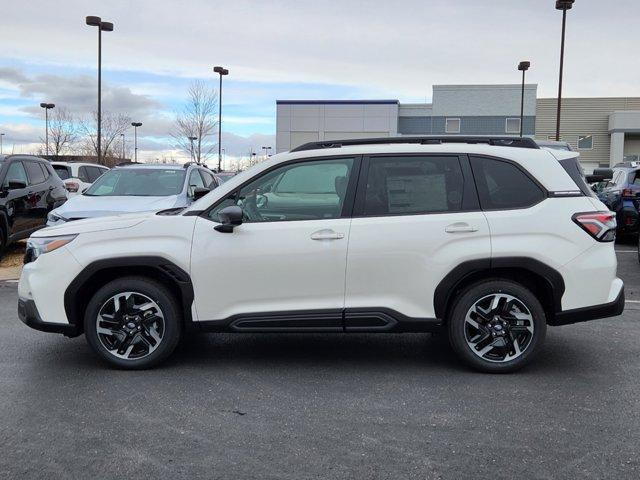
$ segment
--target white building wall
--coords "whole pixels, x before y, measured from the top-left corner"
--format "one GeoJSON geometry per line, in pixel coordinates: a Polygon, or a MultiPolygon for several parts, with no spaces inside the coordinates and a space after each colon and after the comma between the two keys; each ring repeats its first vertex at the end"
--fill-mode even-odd
{"type": "Polygon", "coordinates": [[[350,138],[368,138],[393,136],[397,135],[398,111],[398,101],[338,101],[314,102],[278,101],[277,106],[277,117],[276,152],[287,151],[307,142],[327,140],[336,140],[350,138]]]}

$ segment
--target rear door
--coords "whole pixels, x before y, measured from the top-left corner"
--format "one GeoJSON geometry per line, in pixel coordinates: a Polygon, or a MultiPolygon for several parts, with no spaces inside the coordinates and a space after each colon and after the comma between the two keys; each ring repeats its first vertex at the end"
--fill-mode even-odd
{"type": "Polygon", "coordinates": [[[491,252],[490,237],[487,220],[480,210],[468,159],[463,155],[406,155],[374,156],[365,159],[359,183],[350,234],[347,263],[345,307],[347,331],[365,327],[369,313],[373,322],[387,314],[394,318],[435,323],[434,292],[440,281],[458,265],[468,260],[489,259],[491,252]]]}
{"type": "Polygon", "coordinates": [[[46,182],[49,173],[43,169],[38,161],[30,160],[24,160],[23,163],[25,167],[29,181],[27,203],[30,228],[36,229],[46,224],[46,220],[49,209],[49,195],[51,185],[46,182]]]}

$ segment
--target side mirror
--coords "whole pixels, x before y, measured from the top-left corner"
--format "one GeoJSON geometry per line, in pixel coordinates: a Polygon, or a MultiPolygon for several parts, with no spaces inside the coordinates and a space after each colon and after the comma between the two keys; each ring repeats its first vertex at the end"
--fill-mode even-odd
{"type": "Polygon", "coordinates": [[[227,233],[232,233],[235,227],[241,225],[243,221],[243,211],[241,207],[234,205],[223,208],[218,214],[218,217],[221,223],[213,228],[218,232],[227,233]]]}
{"type": "Polygon", "coordinates": [[[194,201],[199,199],[200,198],[201,198],[210,192],[210,189],[201,187],[197,187],[193,190],[193,194],[192,196],[194,201]]]}
{"type": "Polygon", "coordinates": [[[19,189],[23,189],[27,187],[27,185],[25,182],[16,180],[10,180],[8,183],[8,189],[11,190],[19,189]]]}

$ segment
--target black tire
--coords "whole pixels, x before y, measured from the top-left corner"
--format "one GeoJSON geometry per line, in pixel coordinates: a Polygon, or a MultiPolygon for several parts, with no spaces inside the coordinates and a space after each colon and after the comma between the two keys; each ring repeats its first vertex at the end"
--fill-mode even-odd
{"type": "MultiPolygon", "coordinates": [[[[507,373],[515,371],[530,363],[538,353],[544,341],[546,333],[546,318],[544,310],[541,304],[532,292],[523,286],[513,281],[505,279],[490,279],[471,285],[460,294],[452,308],[448,321],[449,340],[453,349],[466,364],[479,371],[489,373],[507,373]],[[522,326],[513,327],[514,336],[517,328],[525,333],[517,333],[526,344],[518,355],[514,353],[506,354],[504,360],[482,358],[472,350],[472,346],[468,342],[469,329],[474,329],[467,324],[467,313],[480,302],[491,300],[491,296],[507,295],[516,299],[515,305],[524,306],[532,319],[525,322],[532,325],[533,333],[527,333],[522,326]],[[507,354],[515,357],[509,360],[507,354]]],[[[491,328],[485,323],[482,331],[478,330],[474,332],[490,341],[495,332],[496,324],[491,328]]],[[[511,334],[511,328],[499,326],[505,333],[507,340],[511,334]]],[[[503,317],[497,316],[490,315],[497,324],[501,318],[510,318],[508,314],[503,317]]],[[[499,352],[507,351],[510,347],[506,346],[494,349],[499,352]]],[[[481,350],[479,341],[475,351],[481,350]]],[[[490,350],[486,355],[492,355],[494,350],[490,350]]],[[[485,320],[477,318],[479,324],[485,320]]],[[[509,344],[513,347],[514,341],[509,344]]],[[[506,298],[503,305],[507,303],[506,298]]],[[[515,323],[525,323],[513,321],[515,323]]]]}
{"type": "MultiPolygon", "coordinates": [[[[144,369],[153,367],[161,363],[174,351],[180,340],[182,332],[182,316],[180,307],[174,296],[165,286],[151,279],[143,277],[125,277],[111,281],[103,286],[93,295],[85,312],[84,323],[85,335],[90,346],[99,356],[113,366],[124,369],[144,369]],[[133,292],[152,300],[159,307],[162,323],[162,335],[160,340],[153,351],[139,358],[120,358],[106,347],[105,342],[114,337],[99,337],[97,330],[97,319],[99,313],[115,295],[125,292],[133,292]]],[[[135,345],[147,346],[139,339],[135,345]]],[[[158,310],[152,308],[152,313],[158,310]]],[[[131,333],[133,339],[136,333],[131,333]]],[[[119,321],[124,324],[124,320],[119,321]]]]}
{"type": "Polygon", "coordinates": [[[4,225],[4,218],[0,216],[0,222],[2,223],[0,226],[0,260],[4,259],[5,252],[7,245],[7,237],[8,237],[6,229],[4,225]]]}

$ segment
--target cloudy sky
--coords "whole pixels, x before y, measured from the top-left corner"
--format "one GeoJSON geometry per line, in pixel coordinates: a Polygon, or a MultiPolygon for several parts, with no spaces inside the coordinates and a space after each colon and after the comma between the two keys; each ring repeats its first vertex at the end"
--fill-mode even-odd
{"type": "MultiPolygon", "coordinates": [[[[188,84],[196,78],[217,84],[212,67],[219,64],[231,69],[224,86],[223,146],[230,155],[242,156],[250,149],[274,144],[276,99],[341,99],[390,98],[408,102],[430,101],[432,84],[516,83],[520,80],[515,67],[520,59],[533,62],[527,81],[538,84],[539,97],[553,97],[556,91],[561,14],[554,9],[554,0],[366,0],[251,0],[55,0],[3,2],[0,35],[0,132],[4,132],[4,150],[19,152],[32,149],[44,132],[40,101],[52,102],[83,115],[96,108],[96,29],[84,26],[85,15],[97,15],[115,24],[115,31],[103,35],[103,110],[126,113],[144,124],[139,130],[141,155],[146,160],[176,154],[169,134],[176,110],[183,104],[188,84]]],[[[564,92],[566,96],[640,96],[640,64],[637,60],[640,4],[637,0],[578,0],[569,14],[564,92]]]]}

